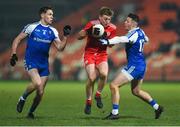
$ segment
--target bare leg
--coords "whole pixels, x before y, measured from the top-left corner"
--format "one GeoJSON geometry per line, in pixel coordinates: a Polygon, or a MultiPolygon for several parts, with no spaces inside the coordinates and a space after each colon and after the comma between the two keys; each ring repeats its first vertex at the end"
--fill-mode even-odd
{"type": "Polygon", "coordinates": [[[118,112],[119,114],[119,104],[120,98],[119,87],[123,87],[121,86],[125,85],[125,83],[129,82],[129,80],[124,73],[119,73],[116,77],[111,83],[110,86],[112,101],[112,112],[106,117],[104,118],[107,119],[118,119],[119,117],[118,112]]]}
{"type": "Polygon", "coordinates": [[[94,84],[96,79],[96,69],[94,64],[91,64],[86,66],[86,71],[88,76],[88,80],[86,86],[86,105],[84,110],[85,114],[90,114],[91,113],[91,109],[92,97],[94,88],[94,84]]]}
{"type": "Polygon", "coordinates": [[[17,112],[21,113],[23,109],[25,102],[25,100],[29,94],[30,94],[36,89],[37,89],[38,84],[42,83],[41,82],[40,76],[39,75],[37,69],[30,69],[32,70],[28,71],[28,73],[32,81],[32,83],[30,83],[30,84],[26,89],[26,90],[22,96],[20,98],[17,105],[17,112]]]}
{"type": "Polygon", "coordinates": [[[31,82],[27,87],[25,91],[22,96],[24,100],[33,92],[36,88],[35,84],[34,84],[31,82]]]}
{"type": "Polygon", "coordinates": [[[149,93],[145,91],[140,89],[140,85],[141,85],[143,81],[142,79],[140,80],[132,80],[131,83],[131,90],[133,94],[134,95],[146,102],[152,106],[155,110],[155,119],[158,119],[159,118],[161,114],[164,110],[162,106],[159,106],[159,104],[157,104],[155,100],[151,97],[149,93]]]}
{"type": "Polygon", "coordinates": [[[92,98],[93,91],[94,85],[96,78],[96,69],[94,64],[91,64],[86,66],[86,70],[88,77],[88,78],[86,86],[86,95],[87,99],[91,100],[92,98]]]}
{"type": "Polygon", "coordinates": [[[115,79],[111,82],[110,86],[112,98],[112,102],[113,104],[117,104],[118,106],[120,99],[120,97],[119,88],[123,86],[124,84],[125,86],[125,83],[129,82],[128,78],[122,73],[121,73],[117,75],[115,79]]]}
{"type": "Polygon", "coordinates": [[[34,99],[33,103],[30,109],[29,113],[33,113],[39,104],[42,99],[44,93],[44,89],[48,80],[48,77],[46,76],[42,77],[41,76],[41,80],[42,82],[40,86],[38,86],[36,93],[36,95],[34,99]]]}
{"type": "Polygon", "coordinates": [[[142,84],[143,80],[142,79],[140,80],[132,80],[131,83],[131,88],[132,94],[136,96],[144,101],[148,103],[152,100],[152,98],[148,92],[147,94],[147,92],[140,89],[140,84],[142,84]]]}
{"type": "Polygon", "coordinates": [[[97,67],[99,74],[99,79],[97,91],[101,93],[105,85],[107,80],[108,70],[108,66],[107,62],[104,62],[100,63],[97,67]]]}

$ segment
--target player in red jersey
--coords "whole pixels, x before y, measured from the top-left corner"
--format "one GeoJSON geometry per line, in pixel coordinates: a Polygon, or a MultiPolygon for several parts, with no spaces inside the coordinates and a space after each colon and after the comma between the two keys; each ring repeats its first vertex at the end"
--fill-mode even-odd
{"type": "Polygon", "coordinates": [[[97,20],[93,20],[87,23],[85,27],[78,33],[78,39],[80,40],[85,38],[86,36],[87,38],[87,43],[85,48],[84,59],[85,68],[87,73],[88,78],[86,86],[86,102],[85,111],[84,109],[85,114],[90,114],[91,112],[92,97],[93,93],[94,85],[96,78],[99,77],[98,86],[95,96],[96,103],[98,108],[103,108],[103,104],[101,98],[101,93],[103,89],[107,79],[108,72],[107,53],[107,46],[103,45],[99,42],[99,38],[96,38],[92,36],[92,26],[94,26],[96,24],[102,24],[104,27],[105,31],[103,37],[104,37],[108,39],[113,38],[116,34],[116,27],[115,25],[111,23],[111,19],[114,13],[110,8],[106,7],[102,7],[99,12],[99,17],[97,20]]]}

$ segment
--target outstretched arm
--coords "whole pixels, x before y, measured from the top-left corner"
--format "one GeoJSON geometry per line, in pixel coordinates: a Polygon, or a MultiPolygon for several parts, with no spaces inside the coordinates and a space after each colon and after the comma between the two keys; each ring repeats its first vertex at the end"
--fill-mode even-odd
{"type": "Polygon", "coordinates": [[[77,38],[78,40],[82,40],[83,39],[87,36],[87,32],[84,30],[82,30],[78,33],[77,38]]]}
{"type": "Polygon", "coordinates": [[[121,43],[129,43],[130,41],[127,36],[116,36],[111,39],[106,40],[108,39],[100,39],[100,42],[104,45],[111,45],[121,43]]]}

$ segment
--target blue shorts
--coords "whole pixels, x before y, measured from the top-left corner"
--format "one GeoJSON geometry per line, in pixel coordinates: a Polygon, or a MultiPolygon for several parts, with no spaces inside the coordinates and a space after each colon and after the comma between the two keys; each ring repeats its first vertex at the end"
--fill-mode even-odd
{"type": "Polygon", "coordinates": [[[140,65],[136,66],[132,65],[128,65],[122,69],[122,73],[124,73],[130,81],[134,79],[135,79],[139,80],[144,78],[145,73],[146,69],[146,65],[140,65]]]}
{"type": "Polygon", "coordinates": [[[50,75],[49,74],[49,72],[48,63],[45,63],[42,65],[39,64],[34,62],[30,62],[29,60],[24,60],[24,64],[25,70],[29,71],[30,70],[34,68],[35,69],[37,69],[40,76],[41,77],[50,75]]]}

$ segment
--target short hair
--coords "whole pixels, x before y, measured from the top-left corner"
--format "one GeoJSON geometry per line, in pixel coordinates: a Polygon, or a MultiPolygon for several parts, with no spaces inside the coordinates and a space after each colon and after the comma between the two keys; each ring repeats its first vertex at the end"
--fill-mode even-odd
{"type": "Polygon", "coordinates": [[[111,9],[107,7],[101,7],[99,13],[100,16],[104,15],[111,16],[111,18],[114,14],[114,11],[111,9]]]}
{"type": "Polygon", "coordinates": [[[136,22],[139,23],[139,19],[140,20],[138,15],[131,13],[129,13],[128,16],[130,18],[136,22]]]}
{"type": "Polygon", "coordinates": [[[46,13],[48,9],[49,10],[53,10],[53,8],[49,6],[43,6],[45,7],[41,7],[39,11],[39,15],[43,14],[41,13],[46,13]]]}

